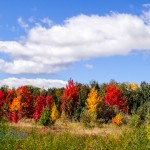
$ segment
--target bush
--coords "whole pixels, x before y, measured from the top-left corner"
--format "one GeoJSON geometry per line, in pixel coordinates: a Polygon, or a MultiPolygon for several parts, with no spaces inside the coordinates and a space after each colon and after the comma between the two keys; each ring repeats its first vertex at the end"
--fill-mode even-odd
{"type": "Polygon", "coordinates": [[[129,119],[128,123],[130,127],[139,127],[142,123],[142,121],[139,115],[135,114],[132,114],[131,118],[129,119]]]}
{"type": "Polygon", "coordinates": [[[120,113],[116,115],[115,118],[112,119],[112,123],[118,126],[122,125],[123,124],[123,120],[124,118],[122,114],[120,113]]]}
{"type": "Polygon", "coordinates": [[[39,125],[49,126],[53,124],[53,122],[51,118],[51,114],[49,109],[47,107],[43,112],[38,122],[39,125]]]}
{"type": "Polygon", "coordinates": [[[137,109],[143,105],[145,104],[143,103],[150,102],[150,84],[146,83],[147,82],[142,82],[139,88],[136,90],[129,89],[129,90],[127,89],[123,91],[125,96],[126,96],[127,100],[127,104],[129,108],[129,112],[131,115],[133,111],[137,111],[137,109]]]}
{"type": "Polygon", "coordinates": [[[107,123],[111,122],[112,118],[116,116],[115,115],[119,112],[116,112],[114,108],[105,104],[106,103],[101,103],[99,107],[99,111],[97,115],[97,119],[99,119],[103,121],[103,123],[107,123]]]}
{"type": "Polygon", "coordinates": [[[87,101],[88,94],[90,90],[89,86],[88,85],[84,85],[79,83],[77,84],[78,90],[79,95],[77,108],[76,108],[74,113],[73,120],[78,121],[80,120],[81,116],[81,114],[85,108],[86,104],[86,99],[87,101]]]}
{"type": "Polygon", "coordinates": [[[89,113],[88,110],[86,110],[86,109],[82,112],[80,121],[82,122],[84,126],[89,128],[94,127],[94,123],[97,121],[96,118],[96,114],[94,113],[89,113]]]}
{"type": "Polygon", "coordinates": [[[141,120],[146,121],[144,120],[149,120],[150,118],[150,102],[146,102],[138,108],[136,112],[136,114],[140,116],[141,120]]]}

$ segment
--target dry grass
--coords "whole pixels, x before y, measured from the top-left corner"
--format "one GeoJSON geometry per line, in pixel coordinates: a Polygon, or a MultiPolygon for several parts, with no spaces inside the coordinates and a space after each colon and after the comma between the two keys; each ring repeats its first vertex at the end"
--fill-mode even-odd
{"type": "Polygon", "coordinates": [[[94,135],[109,136],[118,137],[123,131],[128,130],[130,129],[126,126],[125,125],[120,127],[115,126],[112,124],[104,124],[100,126],[102,127],[86,128],[85,128],[83,124],[79,122],[72,122],[65,120],[66,121],[59,119],[61,120],[57,120],[54,125],[50,127],[38,126],[36,124],[34,120],[32,119],[21,119],[17,124],[13,123],[9,123],[9,125],[17,129],[17,130],[21,130],[25,131],[30,132],[35,129],[35,128],[39,130],[39,133],[44,134],[48,134],[49,132],[53,132],[57,134],[67,132],[69,132],[76,135],[94,135]]]}
{"type": "Polygon", "coordinates": [[[64,123],[59,120],[55,123],[55,128],[58,129],[60,129],[60,131],[65,131],[69,132],[73,134],[80,135],[98,135],[105,136],[112,135],[114,137],[118,137],[119,134],[120,136],[122,132],[126,130],[130,130],[129,129],[126,125],[119,127],[112,124],[105,124],[101,125],[101,127],[85,128],[83,124],[79,122],[69,122],[69,121],[64,123]]]}

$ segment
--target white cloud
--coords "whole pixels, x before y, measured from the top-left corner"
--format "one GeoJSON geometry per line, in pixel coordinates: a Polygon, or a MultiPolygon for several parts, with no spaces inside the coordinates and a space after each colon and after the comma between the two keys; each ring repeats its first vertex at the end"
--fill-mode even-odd
{"type": "Polygon", "coordinates": [[[18,19],[18,23],[22,28],[26,29],[30,26],[28,24],[23,21],[22,17],[19,17],[18,19]]]}
{"type": "Polygon", "coordinates": [[[89,64],[87,64],[84,66],[88,69],[93,69],[93,65],[89,64]]]}
{"type": "Polygon", "coordinates": [[[143,11],[142,18],[144,19],[145,23],[150,24],[150,10],[146,11],[143,11]]]}
{"type": "MultiPolygon", "coordinates": [[[[47,73],[51,74],[68,68],[72,63],[89,58],[110,56],[119,55],[126,55],[130,54],[134,50],[150,50],[150,24],[145,24],[146,18],[129,14],[118,14],[113,13],[105,16],[91,15],[92,16],[83,15],[75,16],[64,21],[64,25],[54,25],[48,28],[40,25],[33,27],[27,31],[27,34],[23,41],[0,41],[0,52],[4,52],[12,58],[12,62],[0,59],[0,71],[12,74],[30,73],[34,74],[41,73],[47,73]]],[[[25,23],[24,27],[29,27],[25,23]]]]}
{"type": "Polygon", "coordinates": [[[46,89],[56,87],[54,88],[58,88],[65,87],[67,83],[68,82],[61,80],[57,80],[43,79],[39,78],[35,79],[19,78],[8,78],[6,79],[1,79],[0,82],[1,87],[3,85],[8,85],[10,89],[11,88],[17,88],[21,86],[28,85],[36,86],[37,87],[46,89]]]}
{"type": "Polygon", "coordinates": [[[52,19],[51,21],[48,17],[41,19],[41,22],[47,24],[49,26],[51,26],[53,22],[52,23],[52,19]]]}

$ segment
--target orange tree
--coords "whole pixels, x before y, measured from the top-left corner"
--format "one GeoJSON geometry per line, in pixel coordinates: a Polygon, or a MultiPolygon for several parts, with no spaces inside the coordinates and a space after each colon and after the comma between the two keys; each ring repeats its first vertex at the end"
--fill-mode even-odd
{"type": "MultiPolygon", "coordinates": [[[[17,122],[18,121],[18,119],[21,119],[22,117],[28,117],[31,118],[33,116],[33,112],[34,112],[34,107],[33,108],[34,100],[29,90],[29,91],[27,86],[22,86],[22,87],[20,87],[17,89],[15,94],[17,95],[13,99],[9,107],[9,112],[11,112],[9,113],[9,118],[10,118],[10,120],[14,121],[14,122],[17,122]]],[[[9,98],[11,98],[11,97],[8,97],[9,95],[11,96],[10,94],[12,93],[13,94],[12,91],[9,92],[6,98],[7,99],[7,97],[8,97],[8,100],[7,101],[9,101],[9,98]]]]}

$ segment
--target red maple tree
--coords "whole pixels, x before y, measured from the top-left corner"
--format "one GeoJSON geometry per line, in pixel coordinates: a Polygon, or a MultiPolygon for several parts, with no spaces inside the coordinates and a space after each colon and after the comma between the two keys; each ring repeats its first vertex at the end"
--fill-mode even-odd
{"type": "Polygon", "coordinates": [[[74,114],[76,108],[78,104],[78,97],[79,99],[78,89],[74,82],[72,81],[74,80],[69,80],[67,85],[66,86],[66,87],[63,93],[61,100],[61,111],[63,111],[67,117],[71,118],[74,114]]]}
{"type": "Polygon", "coordinates": [[[123,94],[119,88],[113,83],[109,83],[111,84],[107,85],[106,89],[106,93],[104,99],[104,101],[103,102],[108,105],[111,106],[113,106],[117,108],[123,112],[127,112],[128,108],[126,105],[126,99],[123,95],[123,94]]]}

